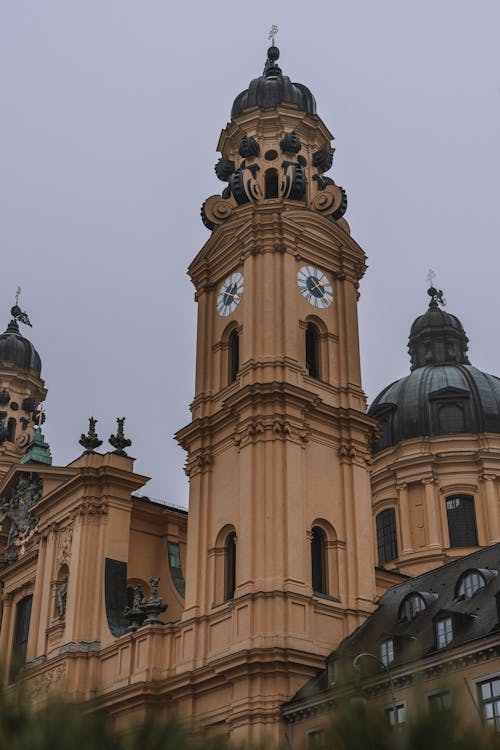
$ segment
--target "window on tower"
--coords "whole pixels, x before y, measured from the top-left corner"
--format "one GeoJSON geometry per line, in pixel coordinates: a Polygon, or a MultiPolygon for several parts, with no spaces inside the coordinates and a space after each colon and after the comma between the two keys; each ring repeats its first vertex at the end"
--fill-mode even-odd
{"type": "Polygon", "coordinates": [[[7,428],[7,440],[11,442],[15,442],[16,426],[16,419],[14,418],[10,418],[8,419],[7,428]]]}
{"type": "Polygon", "coordinates": [[[474,501],[473,496],[465,495],[457,495],[446,498],[446,506],[450,544],[450,548],[477,546],[478,542],[477,535],[474,501]]]}
{"type": "Polygon", "coordinates": [[[265,199],[278,198],[278,173],[276,169],[272,168],[266,170],[265,175],[265,199]]]}
{"type": "Polygon", "coordinates": [[[380,566],[397,558],[398,554],[396,520],[395,509],[389,508],[378,514],[376,518],[377,543],[378,549],[378,561],[380,566]]]}
{"type": "Polygon", "coordinates": [[[318,526],[312,527],[311,550],[312,582],[313,593],[320,594],[328,594],[327,569],[327,542],[325,532],[318,526]]]}
{"type": "Polygon", "coordinates": [[[319,343],[320,341],[318,328],[314,324],[309,323],[306,328],[305,337],[306,359],[306,368],[310,377],[320,379],[320,368],[319,343]]]}
{"type": "Polygon", "coordinates": [[[233,600],[236,586],[236,532],[231,532],[226,539],[225,550],[225,601],[233,600]]]}
{"type": "Polygon", "coordinates": [[[239,370],[239,334],[236,329],[231,332],[229,339],[229,382],[231,383],[236,380],[239,370]]]}

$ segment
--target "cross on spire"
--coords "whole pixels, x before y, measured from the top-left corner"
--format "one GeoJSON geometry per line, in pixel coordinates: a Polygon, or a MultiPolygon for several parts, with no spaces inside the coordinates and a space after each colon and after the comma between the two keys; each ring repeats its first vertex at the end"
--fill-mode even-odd
{"type": "Polygon", "coordinates": [[[275,46],[275,36],[278,32],[278,28],[277,25],[273,24],[268,35],[268,39],[272,42],[272,46],[275,46]]]}

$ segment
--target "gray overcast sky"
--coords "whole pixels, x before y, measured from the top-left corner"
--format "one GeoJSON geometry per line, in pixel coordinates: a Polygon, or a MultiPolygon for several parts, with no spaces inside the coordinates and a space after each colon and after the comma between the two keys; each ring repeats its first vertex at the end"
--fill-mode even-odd
{"type": "Polygon", "coordinates": [[[411,321],[427,307],[425,273],[433,266],[448,300],[448,309],[460,317],[471,340],[470,361],[486,371],[500,375],[498,254],[500,230],[500,67],[499,63],[500,3],[496,0],[420,0],[374,0],[325,1],[173,3],[165,0],[0,0],[0,244],[2,261],[0,326],[5,329],[17,284],[23,286],[22,307],[29,311],[34,327],[26,332],[41,354],[48,389],[46,434],[56,464],[66,464],[79,454],[78,438],[92,413],[103,439],[115,430],[114,417],[125,416],[138,471],[154,477],[145,491],[170,502],[186,504],[189,489],[182,470],[184,455],[171,436],[189,420],[188,405],[193,396],[196,310],[186,267],[209,235],[198,217],[203,200],[224,188],[213,172],[218,135],[227,122],[234,97],[263,69],[270,25],[278,24],[282,71],[311,88],[317,100],[319,114],[335,136],[336,152],[331,176],[348,191],[350,230],[369,256],[369,269],[361,286],[360,319],[364,385],[370,400],[386,384],[408,372],[407,339],[411,321]]]}

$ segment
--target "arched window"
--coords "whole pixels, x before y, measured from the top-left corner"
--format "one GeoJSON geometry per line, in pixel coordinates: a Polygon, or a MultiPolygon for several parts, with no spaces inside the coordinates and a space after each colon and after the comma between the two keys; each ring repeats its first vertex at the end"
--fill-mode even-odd
{"type": "Polygon", "coordinates": [[[415,616],[426,609],[426,604],[424,599],[419,593],[411,593],[405,598],[401,604],[399,612],[399,620],[402,622],[414,620],[415,616]]]}
{"type": "Polygon", "coordinates": [[[233,600],[236,586],[236,532],[231,532],[226,539],[225,548],[225,601],[233,600]]]}
{"type": "Polygon", "coordinates": [[[450,548],[477,546],[478,542],[476,524],[474,502],[474,497],[467,495],[456,495],[451,497],[446,497],[446,506],[450,544],[450,548]]]}
{"type": "Polygon", "coordinates": [[[460,579],[457,586],[457,592],[456,590],[457,597],[464,599],[469,599],[480,589],[486,586],[486,582],[484,576],[477,570],[469,570],[460,579]]]}
{"type": "Polygon", "coordinates": [[[239,370],[239,333],[235,328],[231,333],[229,337],[229,382],[231,383],[235,381],[239,370]]]}
{"type": "Polygon", "coordinates": [[[12,682],[16,677],[19,671],[26,662],[26,656],[31,614],[32,600],[32,595],[23,598],[17,603],[15,620],[10,673],[10,681],[12,682]]]}
{"type": "Polygon", "coordinates": [[[306,368],[310,376],[317,379],[320,379],[320,345],[319,332],[315,324],[309,323],[306,328],[305,337],[306,361],[306,368]]]}
{"type": "Polygon", "coordinates": [[[265,175],[265,197],[266,199],[278,197],[278,174],[276,169],[271,168],[266,170],[265,175]]]}
{"type": "Polygon", "coordinates": [[[314,593],[321,594],[328,594],[327,569],[327,549],[325,532],[318,526],[312,527],[311,550],[312,580],[312,588],[314,593]]]}
{"type": "Polygon", "coordinates": [[[378,514],[376,518],[377,543],[378,547],[378,561],[381,566],[388,562],[397,558],[398,554],[396,522],[395,509],[389,508],[378,514]]]}

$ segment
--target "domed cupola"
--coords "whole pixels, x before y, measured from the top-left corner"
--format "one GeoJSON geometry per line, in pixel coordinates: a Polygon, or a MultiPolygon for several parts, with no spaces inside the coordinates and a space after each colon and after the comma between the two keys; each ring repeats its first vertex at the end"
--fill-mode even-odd
{"type": "Polygon", "coordinates": [[[411,374],[387,386],[375,399],[369,409],[369,415],[381,421],[382,433],[372,448],[374,453],[412,438],[450,434],[477,434],[488,432],[500,434],[500,379],[479,370],[470,364],[467,354],[468,339],[459,319],[441,308],[444,303],[441,291],[432,287],[427,291],[431,298],[428,310],[416,319],[411,328],[408,347],[411,360],[411,374]]]}
{"type": "Polygon", "coordinates": [[[296,105],[300,110],[310,115],[316,115],[316,103],[313,95],[307,87],[299,83],[292,83],[289,77],[284,75],[277,63],[279,56],[279,49],[273,45],[268,50],[268,56],[262,76],[252,80],[247,89],[240,93],[234,101],[231,112],[231,120],[237,118],[245,110],[255,106],[265,109],[271,109],[276,107],[281,103],[288,103],[296,105]]]}
{"type": "Polygon", "coordinates": [[[17,320],[22,311],[15,305],[10,312],[13,316],[4,333],[0,334],[0,362],[13,364],[24,368],[28,368],[34,370],[39,375],[41,371],[41,359],[33,344],[20,333],[19,326],[17,320]]]}
{"type": "Polygon", "coordinates": [[[457,317],[445,311],[439,304],[442,300],[442,292],[432,287],[427,291],[431,298],[428,310],[416,319],[411,328],[408,347],[411,360],[411,370],[427,365],[450,363],[470,364],[466,353],[468,348],[468,339],[461,323],[457,317]]]}

